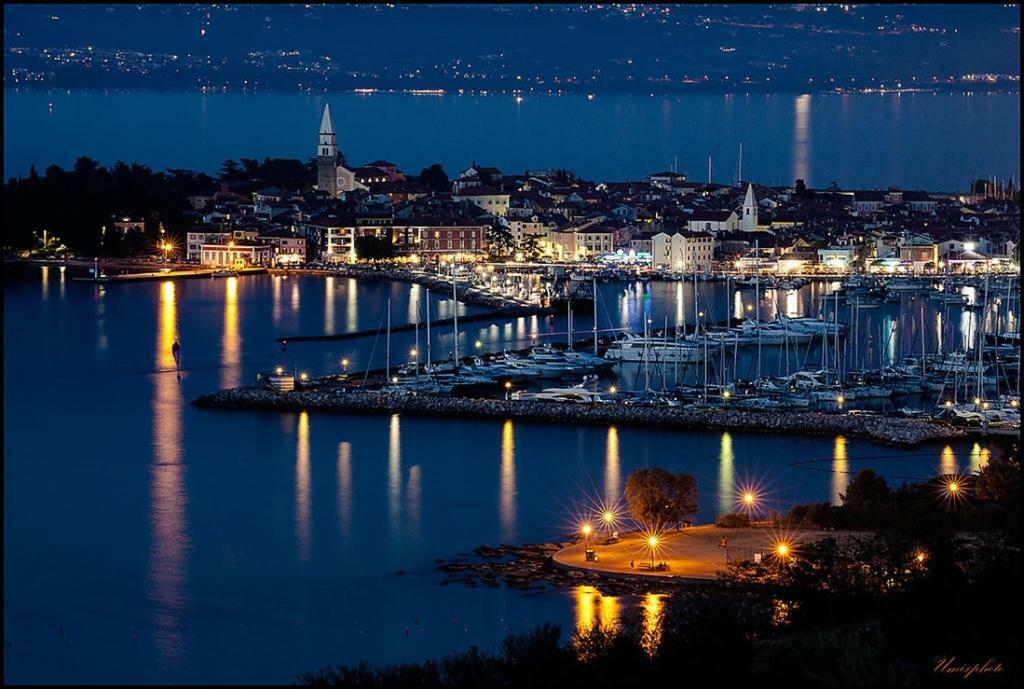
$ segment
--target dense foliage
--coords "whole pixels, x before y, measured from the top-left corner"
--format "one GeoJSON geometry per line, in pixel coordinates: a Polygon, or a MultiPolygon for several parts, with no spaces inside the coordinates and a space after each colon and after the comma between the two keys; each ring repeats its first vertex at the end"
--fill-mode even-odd
{"type": "MultiPolygon", "coordinates": [[[[4,248],[18,250],[29,249],[52,254],[62,246],[69,252],[89,256],[118,256],[155,252],[162,224],[168,236],[180,238],[187,226],[197,221],[186,214],[192,207],[188,197],[199,195],[211,195],[220,189],[218,181],[205,174],[179,169],[157,172],[144,165],[119,162],[108,168],[87,157],[80,157],[69,171],[51,164],[41,176],[33,167],[27,177],[9,179],[4,187],[4,248]],[[117,213],[145,219],[145,233],[130,232],[124,235],[113,231],[112,220],[117,213]]],[[[219,180],[243,195],[265,186],[273,186],[292,191],[308,191],[316,178],[314,165],[296,160],[265,158],[263,162],[243,158],[241,162],[225,161],[219,180]]]]}
{"type": "Polygon", "coordinates": [[[686,474],[676,474],[660,468],[646,468],[635,471],[629,475],[625,489],[625,496],[628,509],[634,520],[651,528],[660,529],[673,524],[677,525],[689,519],[697,512],[698,506],[697,486],[693,476],[686,474]]]}

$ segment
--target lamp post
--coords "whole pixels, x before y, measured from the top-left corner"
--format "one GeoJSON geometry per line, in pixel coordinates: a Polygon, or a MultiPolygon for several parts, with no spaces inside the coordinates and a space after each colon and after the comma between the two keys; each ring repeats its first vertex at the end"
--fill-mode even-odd
{"type": "Polygon", "coordinates": [[[505,399],[506,401],[510,400],[510,392],[512,385],[511,381],[506,381],[504,385],[505,391],[505,399]]]}
{"type": "Polygon", "coordinates": [[[341,363],[342,370],[343,374],[347,375],[347,370],[349,363],[349,359],[347,358],[342,358],[340,363],[341,363]]]}
{"type": "Polygon", "coordinates": [[[652,572],[655,568],[655,551],[658,545],[659,540],[656,535],[652,535],[648,537],[647,542],[651,552],[651,566],[652,572]]]}

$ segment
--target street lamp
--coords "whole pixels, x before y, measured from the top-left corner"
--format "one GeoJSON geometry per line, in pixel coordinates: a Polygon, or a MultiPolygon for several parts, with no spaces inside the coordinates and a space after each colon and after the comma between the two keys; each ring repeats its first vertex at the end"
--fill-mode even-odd
{"type": "Polygon", "coordinates": [[[341,363],[342,370],[344,374],[347,374],[347,367],[348,369],[349,362],[348,358],[342,358],[340,363],[341,363]]]}
{"type": "Polygon", "coordinates": [[[511,381],[506,381],[504,385],[505,391],[505,398],[507,402],[510,398],[510,392],[512,385],[511,381]]]}
{"type": "Polygon", "coordinates": [[[746,506],[748,510],[752,508],[754,504],[755,500],[755,495],[750,491],[744,493],[743,497],[743,501],[746,506]]]}
{"type": "Polygon", "coordinates": [[[651,568],[653,572],[655,565],[655,553],[658,546],[659,540],[656,535],[650,535],[647,540],[647,544],[651,552],[651,568]]]}
{"type": "Polygon", "coordinates": [[[584,523],[581,527],[581,532],[584,537],[585,545],[585,550],[589,550],[589,536],[592,531],[592,526],[588,523],[584,523]]]}

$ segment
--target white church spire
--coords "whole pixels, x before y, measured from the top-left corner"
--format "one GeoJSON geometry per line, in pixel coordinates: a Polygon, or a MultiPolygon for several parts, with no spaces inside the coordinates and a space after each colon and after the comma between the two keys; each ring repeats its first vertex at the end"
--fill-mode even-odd
{"type": "Polygon", "coordinates": [[[755,196],[753,191],[752,184],[749,183],[741,212],[740,229],[746,232],[753,232],[757,230],[758,224],[758,208],[755,196]]]}
{"type": "Polygon", "coordinates": [[[335,134],[329,108],[329,104],[326,104],[323,115],[320,130],[320,135],[333,135],[335,134]]]}

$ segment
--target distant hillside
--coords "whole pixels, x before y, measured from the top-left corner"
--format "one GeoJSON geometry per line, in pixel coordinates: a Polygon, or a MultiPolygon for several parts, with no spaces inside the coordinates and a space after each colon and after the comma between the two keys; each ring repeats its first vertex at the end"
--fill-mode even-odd
{"type": "Polygon", "coordinates": [[[5,85],[165,87],[352,88],[574,91],[775,90],[889,87],[964,88],[1017,88],[1020,68],[1019,7],[999,5],[843,5],[529,6],[175,5],[5,5],[5,85]]]}

